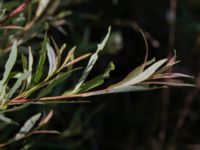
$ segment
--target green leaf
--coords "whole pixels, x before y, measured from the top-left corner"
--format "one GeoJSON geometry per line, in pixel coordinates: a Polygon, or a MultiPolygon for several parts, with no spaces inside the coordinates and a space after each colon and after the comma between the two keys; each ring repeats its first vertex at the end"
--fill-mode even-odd
{"type": "Polygon", "coordinates": [[[33,84],[35,84],[39,83],[40,80],[43,74],[44,62],[45,64],[46,56],[47,49],[46,48],[46,44],[49,40],[47,36],[47,30],[45,36],[44,41],[42,46],[41,55],[40,53],[39,63],[38,63],[36,72],[33,79],[33,84]]]}
{"type": "Polygon", "coordinates": [[[99,86],[104,83],[104,81],[107,77],[108,79],[110,75],[110,71],[114,70],[115,68],[114,64],[112,63],[111,62],[103,74],[99,75],[96,77],[85,83],[84,82],[80,89],[80,92],[85,92],[99,86]]]}
{"type": "MultiPolygon", "coordinates": [[[[2,88],[5,83],[8,79],[10,73],[16,61],[17,55],[17,42],[15,41],[12,47],[11,52],[7,61],[5,65],[5,70],[3,76],[3,78],[0,82],[0,90],[2,89],[4,88],[2,88]]],[[[1,94],[3,92],[1,91],[0,91],[1,94]]]]}
{"type": "Polygon", "coordinates": [[[25,70],[25,71],[17,80],[13,86],[9,91],[7,95],[8,96],[7,99],[11,98],[18,88],[22,85],[22,81],[27,79],[29,77],[30,73],[30,72],[25,70]]]}
{"type": "Polygon", "coordinates": [[[39,113],[33,116],[25,122],[25,123],[16,135],[15,134],[14,141],[22,140],[21,139],[27,136],[32,129],[36,124],[40,118],[41,117],[41,113],[39,113]]]}
{"type": "Polygon", "coordinates": [[[26,57],[22,54],[21,57],[22,64],[23,68],[23,70],[27,70],[28,66],[28,61],[26,57]]]}
{"type": "Polygon", "coordinates": [[[27,80],[27,84],[26,87],[28,88],[31,82],[32,77],[32,73],[33,67],[32,69],[33,65],[33,56],[30,46],[29,48],[29,52],[28,65],[28,70],[30,73],[30,74],[27,80]]]}
{"type": "Polygon", "coordinates": [[[156,88],[152,88],[141,86],[127,86],[125,87],[115,88],[108,90],[108,92],[103,93],[105,92],[101,93],[100,91],[101,94],[105,93],[104,94],[110,93],[108,94],[113,93],[122,93],[127,92],[131,92],[135,91],[133,92],[140,91],[145,91],[154,89],[156,88]]]}
{"type": "MultiPolygon", "coordinates": [[[[31,103],[31,102],[18,106],[12,108],[9,108],[5,110],[0,110],[0,114],[9,113],[10,112],[12,113],[16,111],[24,110],[27,107],[31,105],[37,105],[42,103],[31,103]]],[[[43,103],[42,104],[43,104],[43,103]]]]}
{"type": "Polygon", "coordinates": [[[39,18],[43,13],[47,7],[50,2],[50,0],[40,0],[38,6],[36,13],[36,17],[39,18]]]}
{"type": "Polygon", "coordinates": [[[171,79],[171,82],[170,80],[166,82],[167,81],[148,81],[143,83],[148,84],[152,84],[163,85],[177,87],[195,87],[196,85],[188,83],[183,83],[182,81],[175,79],[171,79]]]}
{"type": "Polygon", "coordinates": [[[42,97],[47,95],[52,92],[53,88],[64,81],[64,80],[68,78],[73,71],[77,70],[78,69],[74,69],[72,70],[71,70],[65,73],[58,75],[53,79],[50,81],[46,87],[47,88],[42,89],[38,95],[38,97],[42,97]]]}
{"type": "Polygon", "coordinates": [[[3,114],[0,114],[0,120],[5,123],[9,124],[13,124],[18,125],[18,123],[11,119],[7,117],[3,114]]]}
{"type": "Polygon", "coordinates": [[[144,64],[141,65],[137,67],[126,76],[124,80],[126,82],[134,78],[139,75],[139,74],[143,72],[143,68],[150,65],[155,62],[155,58],[151,59],[151,60],[146,62],[144,67],[144,64]]]}
{"type": "Polygon", "coordinates": [[[134,85],[139,83],[147,79],[152,75],[156,72],[155,71],[165,63],[166,63],[167,59],[163,59],[155,63],[149,67],[141,73],[135,77],[131,79],[131,78],[128,80],[127,81],[125,77],[125,81],[127,82],[122,81],[124,82],[120,82],[110,87],[114,88],[123,87],[134,85]]]}
{"type": "Polygon", "coordinates": [[[150,65],[154,62],[155,62],[155,58],[151,59],[151,60],[146,62],[144,67],[144,63],[137,67],[126,76],[123,80],[118,83],[115,84],[109,87],[111,87],[118,86],[128,82],[134,78],[136,77],[143,72],[143,68],[150,65]]]}
{"type": "Polygon", "coordinates": [[[76,93],[79,92],[80,88],[88,76],[93,67],[96,62],[98,58],[98,53],[102,50],[103,50],[104,47],[110,35],[111,29],[111,27],[109,27],[108,30],[108,32],[106,36],[102,42],[103,43],[98,44],[98,46],[96,52],[91,56],[89,61],[84,71],[83,72],[83,73],[80,79],[72,92],[72,93],[76,93]]]}
{"type": "MultiPolygon", "coordinates": [[[[108,88],[104,90],[102,90],[91,92],[86,93],[85,96],[84,96],[84,92],[83,95],[84,97],[92,96],[101,95],[109,94],[118,93],[132,92],[145,91],[154,89],[158,89],[156,88],[152,88],[141,86],[124,86],[124,87],[108,88]]],[[[80,96],[81,98],[81,93],[80,96]]]]}
{"type": "Polygon", "coordinates": [[[56,57],[55,53],[53,49],[50,45],[49,43],[46,44],[47,50],[47,54],[49,62],[49,69],[47,78],[49,78],[55,71],[57,67],[57,64],[56,57]]]}
{"type": "Polygon", "coordinates": [[[57,48],[59,47],[58,46],[55,41],[53,37],[51,37],[51,39],[55,48],[56,52],[56,60],[57,64],[56,62],[57,66],[57,69],[60,65],[61,59],[61,52],[62,50],[60,49],[64,46],[62,44],[61,48],[57,48]]]}
{"type": "MultiPolygon", "coordinates": [[[[7,85],[4,85],[1,90],[0,101],[1,99],[1,103],[2,104],[4,100],[5,102],[7,95],[6,91],[7,85]]],[[[1,105],[0,109],[2,106],[3,105],[1,105]]]]}

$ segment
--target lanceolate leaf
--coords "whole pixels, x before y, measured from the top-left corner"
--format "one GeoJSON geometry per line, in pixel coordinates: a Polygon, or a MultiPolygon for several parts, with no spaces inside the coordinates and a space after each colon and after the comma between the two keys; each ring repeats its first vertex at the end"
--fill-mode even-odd
{"type": "Polygon", "coordinates": [[[26,137],[36,124],[40,118],[41,117],[41,113],[39,113],[33,116],[25,122],[25,123],[17,134],[15,135],[14,140],[15,141],[21,140],[22,138],[26,137]]]}
{"type": "Polygon", "coordinates": [[[23,70],[27,70],[28,66],[28,62],[27,57],[25,57],[22,53],[21,58],[23,69],[23,70]]]}
{"type": "Polygon", "coordinates": [[[197,85],[186,83],[181,82],[183,81],[172,79],[174,80],[164,81],[149,81],[142,83],[145,84],[150,84],[163,85],[177,87],[194,87],[197,85]]]}
{"type": "Polygon", "coordinates": [[[43,13],[47,7],[50,2],[50,0],[40,0],[38,6],[36,13],[36,17],[39,18],[43,13]]]}
{"type": "Polygon", "coordinates": [[[143,81],[147,79],[153,74],[154,74],[156,70],[164,64],[167,60],[168,59],[163,59],[155,63],[149,67],[137,76],[131,79],[126,82],[122,82],[122,84],[119,83],[111,87],[113,87],[113,88],[117,87],[118,89],[118,87],[129,86],[134,85],[143,81]]]}
{"type": "Polygon", "coordinates": [[[72,72],[77,70],[78,69],[79,69],[78,67],[77,69],[74,69],[69,71],[65,73],[63,73],[59,75],[58,75],[47,84],[46,88],[42,89],[38,95],[38,97],[42,97],[47,95],[52,92],[53,88],[57,86],[57,85],[61,83],[66,79],[67,79],[72,72]]]}
{"type": "Polygon", "coordinates": [[[54,40],[53,37],[51,37],[53,44],[56,50],[56,63],[57,61],[56,65],[57,63],[57,69],[60,65],[61,61],[61,49],[63,46],[59,49],[58,46],[54,40]]]}
{"type": "MultiPolygon", "coordinates": [[[[12,112],[14,113],[15,111],[19,111],[23,109],[24,109],[34,103],[26,103],[26,104],[15,107],[4,110],[1,110],[0,113],[1,114],[12,112]]],[[[37,104],[36,102],[35,104],[37,104]]]]}
{"type": "Polygon", "coordinates": [[[195,78],[192,76],[180,73],[162,73],[164,74],[153,75],[155,76],[151,79],[166,79],[181,78],[195,78]]]}
{"type": "Polygon", "coordinates": [[[29,71],[25,71],[18,79],[14,85],[13,86],[8,93],[8,99],[11,98],[16,91],[21,85],[22,81],[27,79],[29,77],[30,73],[29,71]]]}
{"type": "MultiPolygon", "coordinates": [[[[6,91],[7,85],[6,85],[2,86],[2,87],[0,95],[0,97],[1,105],[3,102],[4,100],[5,102],[6,98],[6,93],[7,95],[6,91]]],[[[1,108],[1,107],[0,106],[0,108],[1,108]]]]}
{"type": "Polygon", "coordinates": [[[7,117],[3,114],[0,114],[0,121],[1,121],[8,124],[13,124],[18,125],[18,123],[11,119],[7,117]]]}
{"type": "Polygon", "coordinates": [[[118,86],[128,82],[142,73],[144,67],[148,66],[155,62],[155,59],[154,58],[149,61],[145,62],[145,65],[144,63],[137,67],[126,76],[123,80],[118,83],[111,86],[112,87],[118,86]]]}
{"type": "Polygon", "coordinates": [[[57,135],[61,134],[59,131],[53,130],[36,130],[38,131],[33,131],[32,134],[59,134],[57,135]]]}
{"type": "Polygon", "coordinates": [[[87,92],[89,90],[99,86],[104,83],[104,79],[109,78],[110,74],[110,71],[114,70],[115,68],[114,64],[112,63],[111,62],[103,74],[99,75],[96,77],[85,83],[84,82],[80,89],[80,92],[87,92]]]}
{"type": "Polygon", "coordinates": [[[28,70],[30,73],[30,74],[27,80],[27,89],[29,85],[30,85],[32,77],[32,71],[33,67],[32,69],[33,65],[33,56],[30,46],[29,48],[29,52],[28,65],[28,70]]]}
{"type": "MultiPolygon", "coordinates": [[[[2,88],[2,87],[8,79],[10,73],[16,61],[17,55],[17,42],[15,41],[12,47],[11,52],[5,66],[5,72],[4,70],[3,78],[0,82],[0,91],[2,88]]],[[[1,91],[0,92],[1,94],[1,91]]]]}
{"type": "Polygon", "coordinates": [[[140,85],[136,86],[131,86],[121,87],[113,88],[109,88],[102,90],[95,91],[83,93],[77,94],[71,94],[60,96],[46,97],[38,99],[38,100],[42,102],[54,100],[52,101],[66,100],[64,99],[69,100],[75,98],[86,97],[100,95],[102,95],[116,93],[118,93],[132,92],[145,91],[150,90],[163,88],[166,86],[159,87],[155,87],[151,88],[143,86],[139,86],[140,85]]]}
{"type": "Polygon", "coordinates": [[[102,42],[103,43],[98,44],[97,51],[91,56],[87,65],[79,81],[78,82],[78,83],[75,87],[72,93],[76,93],[80,91],[79,90],[81,86],[84,82],[92,69],[98,58],[98,53],[102,50],[103,50],[104,47],[110,35],[111,27],[109,27],[108,30],[108,32],[106,36],[102,42]]]}
{"type": "Polygon", "coordinates": [[[92,92],[90,96],[97,95],[110,94],[115,93],[119,93],[132,92],[145,91],[154,89],[156,88],[152,88],[141,86],[125,86],[123,87],[114,88],[108,89],[110,88],[100,91],[92,92]]]}
{"type": "Polygon", "coordinates": [[[49,62],[49,66],[48,77],[46,78],[48,78],[53,74],[56,69],[57,65],[56,57],[55,53],[53,49],[49,44],[49,43],[46,44],[47,48],[47,53],[49,62]]]}
{"type": "Polygon", "coordinates": [[[37,84],[40,80],[43,74],[43,70],[45,61],[46,59],[46,55],[47,49],[46,48],[46,44],[49,40],[47,36],[47,32],[46,32],[44,41],[42,45],[42,48],[40,56],[38,66],[37,64],[37,69],[33,79],[33,84],[37,84]]]}

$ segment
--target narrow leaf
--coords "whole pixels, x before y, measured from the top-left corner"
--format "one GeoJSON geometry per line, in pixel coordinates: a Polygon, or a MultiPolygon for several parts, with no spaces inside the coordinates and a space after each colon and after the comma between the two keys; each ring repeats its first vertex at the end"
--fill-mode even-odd
{"type": "Polygon", "coordinates": [[[109,27],[108,30],[108,32],[106,36],[102,42],[103,43],[98,44],[98,46],[96,52],[91,56],[89,61],[84,71],[83,72],[83,73],[80,79],[72,92],[72,93],[76,93],[80,91],[79,90],[81,86],[84,82],[88,76],[93,67],[96,62],[98,58],[98,53],[102,50],[103,50],[104,47],[110,35],[111,27],[109,27]]]}
{"type": "Polygon", "coordinates": [[[195,87],[196,85],[188,83],[185,83],[180,80],[174,79],[170,79],[167,81],[149,81],[141,83],[143,84],[148,84],[163,85],[177,87],[195,87]]]}
{"type": "Polygon", "coordinates": [[[180,73],[162,73],[164,74],[160,74],[153,76],[152,80],[153,79],[166,79],[181,78],[195,78],[192,76],[180,73]]]}
{"type": "Polygon", "coordinates": [[[39,18],[43,13],[47,7],[50,2],[50,0],[40,0],[38,6],[36,13],[36,17],[39,18]]]}
{"type": "Polygon", "coordinates": [[[36,124],[39,119],[40,119],[41,115],[41,113],[39,113],[33,116],[25,122],[25,123],[17,134],[15,135],[14,140],[16,141],[20,140],[25,137],[27,136],[25,135],[29,135],[28,134],[36,124]]]}
{"type": "Polygon", "coordinates": [[[27,6],[32,0],[26,0],[24,3],[19,6],[13,11],[9,14],[9,17],[11,17],[15,16],[24,10],[27,6]]]}
{"type": "Polygon", "coordinates": [[[47,49],[46,48],[46,44],[49,40],[47,36],[47,32],[46,30],[44,41],[42,45],[42,49],[40,53],[39,63],[38,63],[36,72],[33,79],[33,83],[36,84],[39,82],[43,74],[44,62],[45,64],[46,57],[46,53],[47,49]]]}
{"type": "Polygon", "coordinates": [[[116,84],[116,88],[125,86],[125,87],[128,86],[136,84],[141,82],[147,79],[154,73],[155,73],[156,70],[164,64],[167,60],[168,59],[163,59],[155,63],[149,67],[140,74],[134,78],[130,80],[126,81],[128,82],[123,82],[122,84],[118,83],[116,84]]]}
{"type": "Polygon", "coordinates": [[[78,69],[74,69],[74,70],[69,71],[65,73],[61,74],[57,76],[53,79],[47,84],[46,88],[42,89],[38,95],[38,97],[42,97],[47,95],[52,92],[54,87],[61,83],[66,79],[67,79],[72,72],[78,69]]]}
{"type": "Polygon", "coordinates": [[[27,70],[28,66],[28,61],[26,57],[22,54],[21,57],[22,64],[23,68],[23,70],[27,70]]]}
{"type": "Polygon", "coordinates": [[[110,71],[114,70],[115,68],[114,64],[112,63],[111,62],[103,74],[99,75],[96,77],[85,83],[84,82],[80,89],[80,92],[85,92],[99,86],[104,83],[104,81],[107,77],[108,79],[110,75],[110,71]]]}
{"type": "Polygon", "coordinates": [[[16,91],[21,85],[22,81],[27,79],[30,74],[30,72],[29,71],[25,71],[21,76],[21,77],[18,78],[18,79],[10,90],[9,89],[8,95],[8,99],[11,98],[16,91]]]}
{"type": "Polygon", "coordinates": [[[38,131],[33,131],[32,135],[33,134],[59,134],[57,135],[62,134],[58,131],[54,130],[36,130],[38,131]]]}
{"type": "Polygon", "coordinates": [[[30,85],[32,77],[32,71],[33,67],[32,69],[33,65],[33,56],[30,46],[29,49],[29,53],[28,66],[28,70],[30,73],[30,74],[27,80],[27,89],[29,85],[30,85]]]}
{"type": "Polygon", "coordinates": [[[166,86],[159,87],[155,87],[149,88],[150,87],[141,86],[137,85],[139,86],[128,86],[124,87],[112,88],[111,89],[109,88],[102,90],[95,91],[83,93],[77,94],[72,94],[60,96],[46,97],[38,99],[38,101],[44,102],[45,101],[54,101],[65,100],[69,100],[74,98],[87,97],[91,96],[102,95],[116,93],[133,92],[143,91],[152,90],[163,88],[166,86]]]}
{"type": "Polygon", "coordinates": [[[5,70],[3,76],[3,78],[0,82],[0,90],[1,90],[3,85],[4,85],[7,80],[12,69],[16,61],[17,55],[17,42],[15,41],[12,47],[11,52],[7,61],[5,65],[5,70]]]}
{"type": "Polygon", "coordinates": [[[46,44],[47,48],[47,54],[49,62],[49,66],[48,77],[46,78],[48,78],[53,74],[57,67],[57,64],[56,57],[55,53],[53,49],[50,45],[49,43],[46,44]]]}
{"type": "Polygon", "coordinates": [[[0,110],[0,114],[9,113],[7,112],[12,112],[19,111],[24,109],[30,105],[32,104],[30,103],[26,103],[26,104],[19,106],[11,108],[4,110],[0,110]]]}
{"type": "Polygon", "coordinates": [[[136,77],[140,74],[141,74],[144,68],[145,67],[151,65],[154,61],[155,63],[155,59],[154,58],[149,61],[145,62],[145,65],[144,63],[137,67],[126,76],[123,80],[118,83],[115,84],[109,87],[111,87],[118,86],[130,81],[131,80],[136,77]]]}
{"type": "Polygon", "coordinates": [[[7,117],[3,114],[0,114],[0,120],[5,123],[9,124],[13,124],[18,125],[18,123],[11,119],[7,117]]]}

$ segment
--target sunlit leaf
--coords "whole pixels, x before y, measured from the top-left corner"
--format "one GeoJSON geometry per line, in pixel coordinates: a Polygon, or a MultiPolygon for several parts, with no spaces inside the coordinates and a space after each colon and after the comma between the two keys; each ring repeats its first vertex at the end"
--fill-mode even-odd
{"type": "Polygon", "coordinates": [[[47,78],[51,76],[55,71],[57,67],[57,64],[56,57],[55,53],[53,49],[49,44],[49,43],[46,44],[47,48],[47,54],[49,62],[49,66],[48,77],[47,78]]]}
{"type": "Polygon", "coordinates": [[[83,73],[80,79],[72,92],[73,93],[77,93],[79,90],[81,86],[84,82],[92,69],[98,58],[98,53],[102,50],[103,50],[104,47],[110,35],[111,29],[111,27],[109,27],[108,30],[108,32],[106,36],[102,42],[103,43],[98,44],[98,46],[96,52],[91,56],[87,65],[84,71],[83,72],[83,73]]]}
{"type": "Polygon", "coordinates": [[[39,18],[43,13],[47,7],[50,2],[50,0],[40,0],[38,6],[36,13],[36,17],[39,18]]]}
{"type": "Polygon", "coordinates": [[[156,88],[151,88],[143,86],[125,86],[123,87],[109,88],[104,90],[96,91],[90,93],[89,92],[90,96],[97,95],[110,94],[115,93],[119,93],[132,92],[145,91],[154,89],[156,88]]]}
{"type": "Polygon", "coordinates": [[[114,64],[112,63],[111,62],[103,74],[99,75],[96,77],[92,79],[91,80],[84,83],[83,84],[80,89],[80,92],[85,92],[89,90],[99,86],[104,83],[104,79],[109,78],[110,74],[110,71],[114,70],[115,68],[114,64]]]}
{"type": "Polygon", "coordinates": [[[54,78],[47,84],[46,88],[43,89],[39,92],[38,97],[42,97],[47,95],[52,92],[54,87],[55,87],[59,84],[61,83],[66,79],[67,79],[72,72],[78,70],[76,69],[80,69],[78,68],[73,70],[72,70],[65,73],[63,73],[59,75],[58,75],[54,78]]]}
{"type": "Polygon", "coordinates": [[[8,99],[11,98],[16,91],[21,85],[22,81],[27,79],[29,77],[30,73],[29,71],[25,71],[17,80],[11,89],[9,90],[8,95],[8,99]]]}
{"type": "Polygon", "coordinates": [[[0,114],[0,121],[1,121],[8,124],[13,124],[18,125],[18,123],[11,119],[7,117],[3,114],[0,114]]]}
{"type": "Polygon", "coordinates": [[[32,73],[33,67],[32,69],[33,65],[33,55],[30,47],[29,46],[29,51],[28,64],[28,70],[30,73],[30,74],[27,80],[27,89],[30,84],[32,79],[32,73]]]}
{"type": "Polygon", "coordinates": [[[1,90],[0,101],[1,99],[1,107],[0,108],[5,107],[2,105],[4,101],[6,101],[7,94],[6,91],[7,85],[4,85],[1,90]]]}
{"type": "Polygon", "coordinates": [[[160,67],[167,61],[167,59],[163,59],[155,63],[149,67],[141,73],[135,77],[131,79],[130,79],[125,82],[122,81],[122,83],[120,82],[113,86],[112,86],[113,88],[117,87],[115,88],[134,85],[143,81],[147,79],[160,67]]]}
{"type": "Polygon", "coordinates": [[[32,134],[59,134],[57,135],[61,134],[61,132],[54,130],[35,130],[37,131],[33,131],[32,134]]]}
{"type": "Polygon", "coordinates": [[[27,135],[33,128],[36,124],[40,118],[41,117],[41,113],[39,113],[33,116],[25,122],[25,123],[16,135],[15,134],[14,140],[16,141],[20,140],[25,137],[27,136],[27,135]]]}
{"type": "Polygon", "coordinates": [[[142,83],[145,84],[150,84],[163,85],[175,87],[194,87],[197,85],[181,82],[183,81],[172,79],[171,79],[167,81],[149,81],[142,83]]]}
{"type": "Polygon", "coordinates": [[[61,61],[61,52],[62,50],[61,49],[63,46],[59,49],[58,46],[52,36],[51,38],[56,51],[56,63],[57,61],[56,65],[57,63],[57,69],[60,65],[61,61]]]}
{"type": "Polygon", "coordinates": [[[154,75],[152,79],[166,79],[181,78],[195,78],[192,76],[180,73],[161,73],[163,74],[154,75]]]}
{"type": "Polygon", "coordinates": [[[143,68],[150,65],[155,62],[155,59],[154,58],[149,61],[145,62],[145,64],[141,64],[141,65],[137,67],[126,76],[123,80],[118,83],[111,86],[109,87],[121,85],[128,82],[139,75],[143,72],[143,68]]]}
{"type": "MultiPolygon", "coordinates": [[[[33,103],[27,103],[25,104],[20,106],[12,107],[14,108],[9,108],[5,110],[0,110],[0,114],[2,114],[12,112],[19,111],[23,109],[24,109],[32,104],[33,103]]],[[[36,102],[35,104],[37,104],[36,102]]]]}
{"type": "Polygon", "coordinates": [[[23,67],[23,70],[27,70],[28,66],[28,62],[27,57],[25,57],[22,53],[21,58],[22,63],[23,67]]]}
{"type": "Polygon", "coordinates": [[[33,79],[33,83],[36,84],[39,82],[43,74],[43,70],[46,58],[47,48],[46,49],[46,44],[49,40],[47,36],[47,32],[46,31],[44,41],[42,45],[42,49],[40,53],[39,63],[38,63],[36,72],[33,79]]]}
{"type": "Polygon", "coordinates": [[[16,61],[17,55],[17,42],[15,41],[12,47],[11,52],[7,61],[5,65],[5,70],[3,76],[3,78],[0,82],[0,90],[1,90],[3,85],[4,85],[7,80],[12,69],[16,61]]]}

